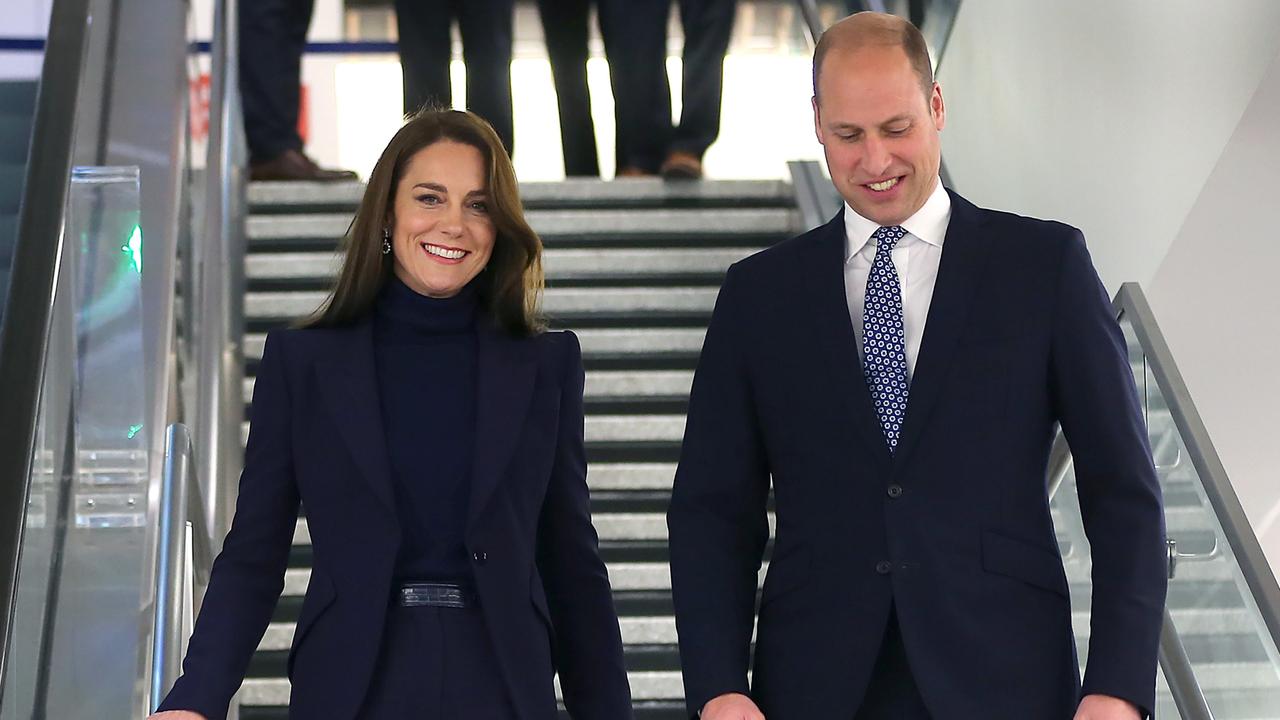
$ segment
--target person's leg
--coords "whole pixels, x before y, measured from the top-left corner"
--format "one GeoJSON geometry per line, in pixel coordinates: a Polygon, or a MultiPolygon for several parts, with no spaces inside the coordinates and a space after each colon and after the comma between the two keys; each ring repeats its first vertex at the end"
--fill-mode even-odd
{"type": "Polygon", "coordinates": [[[909,0],[908,5],[908,16],[910,21],[918,28],[922,28],[925,21],[926,8],[926,4],[924,0],[909,0]]]}
{"type": "Polygon", "coordinates": [[[514,151],[514,138],[510,68],[512,56],[514,0],[466,0],[458,5],[459,20],[466,70],[467,108],[490,122],[510,154],[514,151]]]}
{"type": "Polygon", "coordinates": [[[299,109],[301,60],[313,6],[312,0],[259,0],[241,5],[239,12],[240,53],[239,79],[244,111],[244,121],[251,163],[259,163],[272,159],[289,150],[302,151],[302,141],[297,132],[299,109]]]}
{"type": "Polygon", "coordinates": [[[453,12],[449,0],[396,0],[395,5],[399,38],[398,44],[403,76],[403,105],[406,115],[427,106],[450,107],[452,102],[449,68],[452,55],[451,27],[453,12]]]}
{"type": "Polygon", "coordinates": [[[619,170],[631,168],[652,174],[656,172],[662,160],[671,131],[670,91],[666,73],[667,22],[672,0],[599,0],[602,29],[606,39],[606,47],[613,45],[609,60],[618,132],[619,170]]]}
{"type": "Polygon", "coordinates": [[[537,4],[540,15],[556,91],[565,170],[566,176],[596,176],[600,174],[587,78],[587,71],[590,4],[589,0],[538,0],[537,4]]]}
{"type": "Polygon", "coordinates": [[[680,123],[675,130],[668,151],[684,153],[700,160],[719,134],[723,85],[723,66],[730,40],[735,16],[736,0],[679,0],[681,20],[684,30],[682,108],[680,123]]]}
{"type": "Polygon", "coordinates": [[[885,633],[866,694],[854,720],[930,720],[931,716],[921,696],[909,664],[895,608],[891,610],[885,633]]]}
{"type": "Polygon", "coordinates": [[[441,621],[440,633],[450,661],[444,668],[445,678],[441,720],[514,720],[519,717],[553,717],[556,712],[551,677],[546,677],[548,706],[543,708],[521,707],[522,712],[517,713],[502,673],[489,631],[478,608],[455,609],[441,608],[439,615],[441,621]]]}
{"type": "Polygon", "coordinates": [[[384,720],[388,718],[430,718],[434,720],[444,717],[445,681],[448,648],[441,631],[440,607],[400,607],[393,604],[389,609],[382,640],[382,646],[370,686],[357,715],[357,720],[384,720]]]}

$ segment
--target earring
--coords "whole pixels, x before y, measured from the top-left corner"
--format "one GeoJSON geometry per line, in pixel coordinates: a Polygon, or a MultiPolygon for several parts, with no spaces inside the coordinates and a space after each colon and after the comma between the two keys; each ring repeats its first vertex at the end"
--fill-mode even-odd
{"type": "Polygon", "coordinates": [[[390,254],[392,250],[390,239],[390,233],[389,228],[384,227],[382,251],[384,255],[390,254]]]}

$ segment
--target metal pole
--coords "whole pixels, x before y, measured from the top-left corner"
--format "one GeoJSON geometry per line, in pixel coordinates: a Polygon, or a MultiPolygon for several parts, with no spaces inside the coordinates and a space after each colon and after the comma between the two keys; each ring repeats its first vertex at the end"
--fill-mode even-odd
{"type": "Polygon", "coordinates": [[[158,550],[152,639],[153,643],[148,710],[154,712],[180,673],[183,633],[183,607],[185,567],[186,510],[188,506],[187,492],[192,469],[191,457],[192,451],[190,435],[186,426],[174,423],[167,428],[158,520],[158,550]]]}

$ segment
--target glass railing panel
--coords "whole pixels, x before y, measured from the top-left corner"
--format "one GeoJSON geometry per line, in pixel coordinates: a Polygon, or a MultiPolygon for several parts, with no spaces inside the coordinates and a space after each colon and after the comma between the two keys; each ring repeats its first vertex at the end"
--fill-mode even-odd
{"type": "Polygon", "coordinates": [[[151,588],[144,561],[149,528],[148,467],[151,428],[145,425],[149,406],[143,369],[144,363],[139,171],[135,168],[77,168],[72,174],[65,218],[65,247],[45,370],[45,393],[41,399],[41,452],[37,452],[18,585],[19,604],[1,716],[66,718],[141,717],[144,694],[138,680],[147,659],[151,588]]]}
{"type": "Polygon", "coordinates": [[[1216,720],[1280,717],[1280,653],[1255,603],[1234,548],[1207,495],[1204,484],[1147,357],[1143,356],[1130,318],[1120,318],[1130,348],[1139,348],[1134,370],[1146,414],[1153,455],[1164,495],[1167,535],[1179,555],[1169,587],[1168,606],[1193,669],[1216,720]]]}

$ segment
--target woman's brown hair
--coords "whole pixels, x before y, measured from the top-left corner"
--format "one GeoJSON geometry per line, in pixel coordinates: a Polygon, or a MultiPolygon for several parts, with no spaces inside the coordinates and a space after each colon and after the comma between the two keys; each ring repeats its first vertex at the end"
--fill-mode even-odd
{"type": "Polygon", "coordinates": [[[333,291],[319,309],[299,326],[312,328],[351,325],[369,314],[382,287],[392,273],[394,255],[382,253],[385,220],[393,215],[395,191],[412,156],[436,142],[447,140],[470,145],[480,151],[487,167],[488,210],[496,230],[494,248],[487,266],[474,280],[483,310],[511,335],[528,336],[543,330],[538,305],[544,282],[541,260],[541,241],[525,220],[512,164],[497,134],[487,122],[470,112],[426,109],[411,116],[390,141],[372,171],[362,200],[343,242],[345,254],[333,291]]]}

